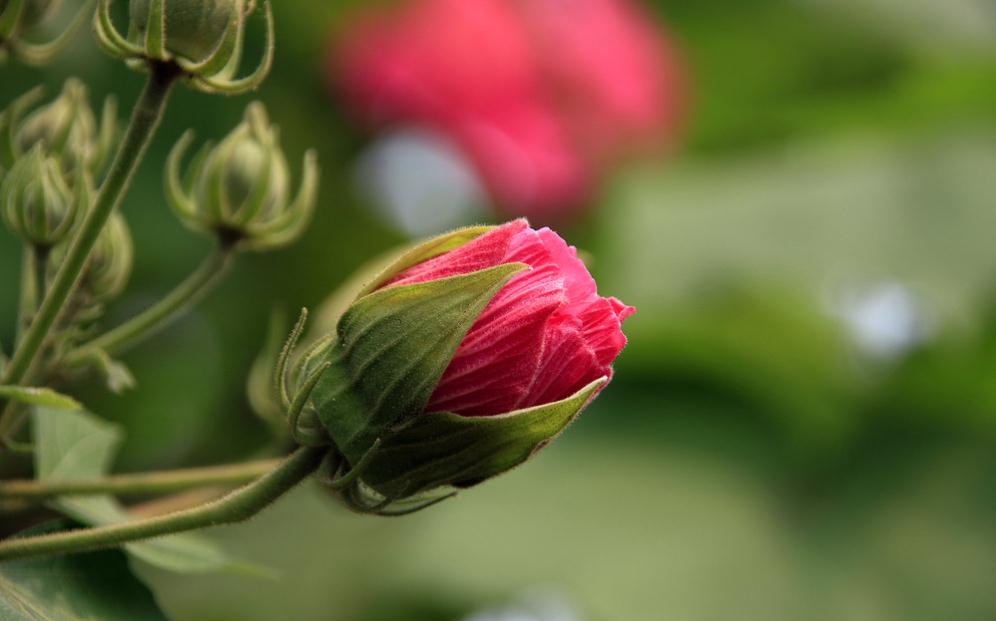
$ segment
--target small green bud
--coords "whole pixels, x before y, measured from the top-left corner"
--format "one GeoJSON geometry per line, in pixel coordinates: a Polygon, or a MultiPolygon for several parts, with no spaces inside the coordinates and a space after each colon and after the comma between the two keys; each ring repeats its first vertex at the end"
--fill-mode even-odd
{"type": "Polygon", "coordinates": [[[121,35],[110,16],[111,0],[100,0],[95,25],[98,40],[108,53],[126,60],[134,67],[144,67],[151,63],[172,63],[182,71],[196,88],[203,91],[233,94],[255,89],[264,80],[272,65],[273,53],[273,33],[272,14],[269,2],[265,2],[267,37],[263,60],[254,72],[245,78],[235,78],[242,58],[246,21],[256,9],[256,0],[130,0],[128,37],[121,35]]]}
{"type": "Polygon", "coordinates": [[[289,167],[279,141],[279,131],[268,122],[264,107],[259,103],[253,103],[247,109],[244,120],[218,146],[205,145],[186,175],[186,184],[181,180],[180,163],[193,137],[190,133],[184,135],[174,148],[167,162],[166,187],[168,201],[183,223],[194,231],[213,233],[221,242],[259,251],[273,249],[292,243],[303,233],[310,221],[316,202],[318,171],[314,152],[308,152],[304,159],[302,184],[295,199],[291,197],[289,167]]]}
{"type": "MultiPolygon", "coordinates": [[[[117,135],[116,104],[113,98],[106,99],[100,124],[88,102],[88,91],[85,85],[73,77],[65,82],[62,92],[57,98],[24,116],[40,95],[40,91],[36,89],[14,102],[5,113],[5,120],[2,129],[9,147],[6,157],[15,161],[36,147],[41,148],[45,154],[59,160],[65,173],[75,177],[77,172],[85,172],[94,177],[101,174],[115,143],[117,135]]],[[[14,163],[0,160],[0,164],[9,166],[14,163]]]]}
{"type": "Polygon", "coordinates": [[[0,205],[4,221],[10,230],[36,249],[48,250],[63,242],[67,237],[79,215],[88,208],[90,194],[85,180],[77,180],[75,192],[67,182],[58,161],[43,155],[40,147],[35,147],[29,155],[19,160],[0,186],[0,205]]]}
{"type": "MultiPolygon", "coordinates": [[[[185,58],[194,62],[200,62],[209,57],[223,38],[234,14],[247,15],[252,6],[246,6],[245,0],[166,0],[165,5],[165,37],[167,51],[176,56],[185,58]]],[[[150,12],[150,0],[131,0],[129,4],[129,14],[131,22],[136,28],[138,36],[144,40],[147,34],[150,12]]]]}
{"type": "Polygon", "coordinates": [[[64,30],[54,40],[43,43],[30,43],[23,36],[40,27],[63,6],[63,0],[0,0],[0,62],[9,53],[26,63],[38,65],[45,64],[65,47],[71,37],[85,22],[92,5],[85,1],[76,16],[64,30]]]}
{"type": "MultiPolygon", "coordinates": [[[[130,231],[125,220],[120,214],[115,212],[108,221],[99,238],[91,254],[77,290],[77,305],[81,308],[92,308],[117,297],[124,291],[130,277],[133,264],[133,243],[130,231]]],[[[54,276],[60,265],[67,249],[67,243],[56,247],[49,265],[50,277],[54,276]]]]}
{"type": "Polygon", "coordinates": [[[134,250],[130,230],[124,218],[116,213],[108,222],[95,247],[90,259],[80,287],[84,291],[95,301],[103,301],[115,298],[124,291],[131,274],[134,250]]]}

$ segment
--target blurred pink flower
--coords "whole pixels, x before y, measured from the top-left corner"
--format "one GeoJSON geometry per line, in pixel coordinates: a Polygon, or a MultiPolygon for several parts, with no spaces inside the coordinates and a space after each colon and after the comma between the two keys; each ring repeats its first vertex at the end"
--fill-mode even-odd
{"type": "Polygon", "coordinates": [[[497,203],[506,211],[550,222],[582,205],[609,166],[630,155],[659,148],[675,133],[682,116],[685,88],[677,56],[669,40],[632,0],[413,0],[398,6],[369,10],[357,15],[332,48],[331,78],[363,120],[376,128],[388,125],[424,125],[451,138],[472,161],[497,203]]]}

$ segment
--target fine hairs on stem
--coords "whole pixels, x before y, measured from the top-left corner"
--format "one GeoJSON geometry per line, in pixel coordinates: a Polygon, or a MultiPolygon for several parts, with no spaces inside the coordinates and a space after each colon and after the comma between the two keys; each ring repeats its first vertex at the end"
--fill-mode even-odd
{"type": "Polygon", "coordinates": [[[208,527],[240,522],[257,514],[309,476],[318,468],[328,451],[327,448],[301,448],[259,479],[211,503],[161,516],[102,527],[75,530],[55,534],[11,539],[0,542],[0,562],[56,554],[68,554],[104,549],[136,541],[208,527]]]}
{"type": "Polygon", "coordinates": [[[265,460],[240,464],[132,474],[113,475],[100,478],[59,481],[23,480],[0,481],[0,501],[12,500],[41,501],[60,496],[111,495],[142,495],[174,493],[209,486],[238,485],[248,483],[264,475],[278,465],[279,460],[265,460]]]}

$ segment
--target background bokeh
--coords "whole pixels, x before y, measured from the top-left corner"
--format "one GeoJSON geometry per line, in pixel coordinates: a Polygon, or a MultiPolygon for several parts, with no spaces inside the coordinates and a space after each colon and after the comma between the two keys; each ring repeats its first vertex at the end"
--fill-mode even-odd
{"type": "MultiPolygon", "coordinates": [[[[988,0],[653,0],[647,7],[677,41],[692,86],[686,128],[673,152],[618,168],[582,216],[560,227],[566,239],[588,252],[601,289],[640,309],[625,327],[630,339],[612,385],[560,442],[528,466],[416,516],[397,520],[354,516],[308,487],[248,523],[211,533],[235,554],[275,570],[273,577],[235,575],[179,576],[139,566],[169,613],[180,620],[499,621],[992,619],[996,614],[996,301],[996,204],[996,10],[988,0]]],[[[257,97],[268,105],[292,162],[308,147],[317,147],[323,167],[322,194],[314,225],[300,244],[279,253],[244,257],[231,277],[191,316],[125,358],[141,384],[120,398],[94,384],[76,391],[92,410],[127,427],[128,438],[116,467],[122,471],[233,461],[267,450],[268,430],[249,410],[244,384],[274,308],[315,307],[360,264],[406,238],[377,214],[356,181],[356,166],[371,140],[328,89],[325,61],[330,34],[344,27],[358,2],[277,1],[278,64],[257,97]]],[[[124,209],[136,238],[137,262],[130,292],[109,311],[113,323],[156,299],[197,264],[209,246],[180,227],[163,202],[160,175],[167,148],[189,126],[202,137],[220,137],[236,123],[247,100],[210,97],[181,89],[124,209]]],[[[82,36],[72,50],[41,72],[10,64],[0,70],[0,106],[41,80],[54,92],[68,75],[85,77],[95,101],[114,91],[127,109],[142,81],[82,36]]],[[[19,246],[5,233],[0,236],[0,341],[9,342],[16,304],[19,246]]]]}

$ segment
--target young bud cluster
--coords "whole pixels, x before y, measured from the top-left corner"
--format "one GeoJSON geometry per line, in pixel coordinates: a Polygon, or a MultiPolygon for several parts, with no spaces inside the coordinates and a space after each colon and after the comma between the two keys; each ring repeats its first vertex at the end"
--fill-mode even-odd
{"type": "Polygon", "coordinates": [[[166,178],[167,194],[170,205],[184,224],[193,230],[213,234],[222,243],[256,251],[271,250],[291,243],[303,233],[310,221],[316,200],[318,172],[315,154],[309,151],[304,157],[302,185],[294,199],[291,195],[291,176],[285,155],[280,145],[278,129],[269,123],[264,107],[259,102],[248,106],[243,122],[216,146],[206,144],[186,175],[186,183],[181,179],[180,166],[184,154],[193,137],[189,132],[175,146],[167,162],[166,178]]]}
{"type": "Polygon", "coordinates": [[[263,3],[267,30],[263,60],[252,73],[244,77],[237,77],[242,57],[247,20],[257,10],[256,0],[130,0],[128,36],[123,35],[114,24],[111,15],[112,0],[99,0],[95,24],[98,41],[108,53],[128,61],[130,66],[143,69],[151,63],[169,63],[179,68],[195,88],[208,93],[238,94],[257,88],[268,74],[272,65],[274,33],[272,11],[268,0],[263,3]]]}

